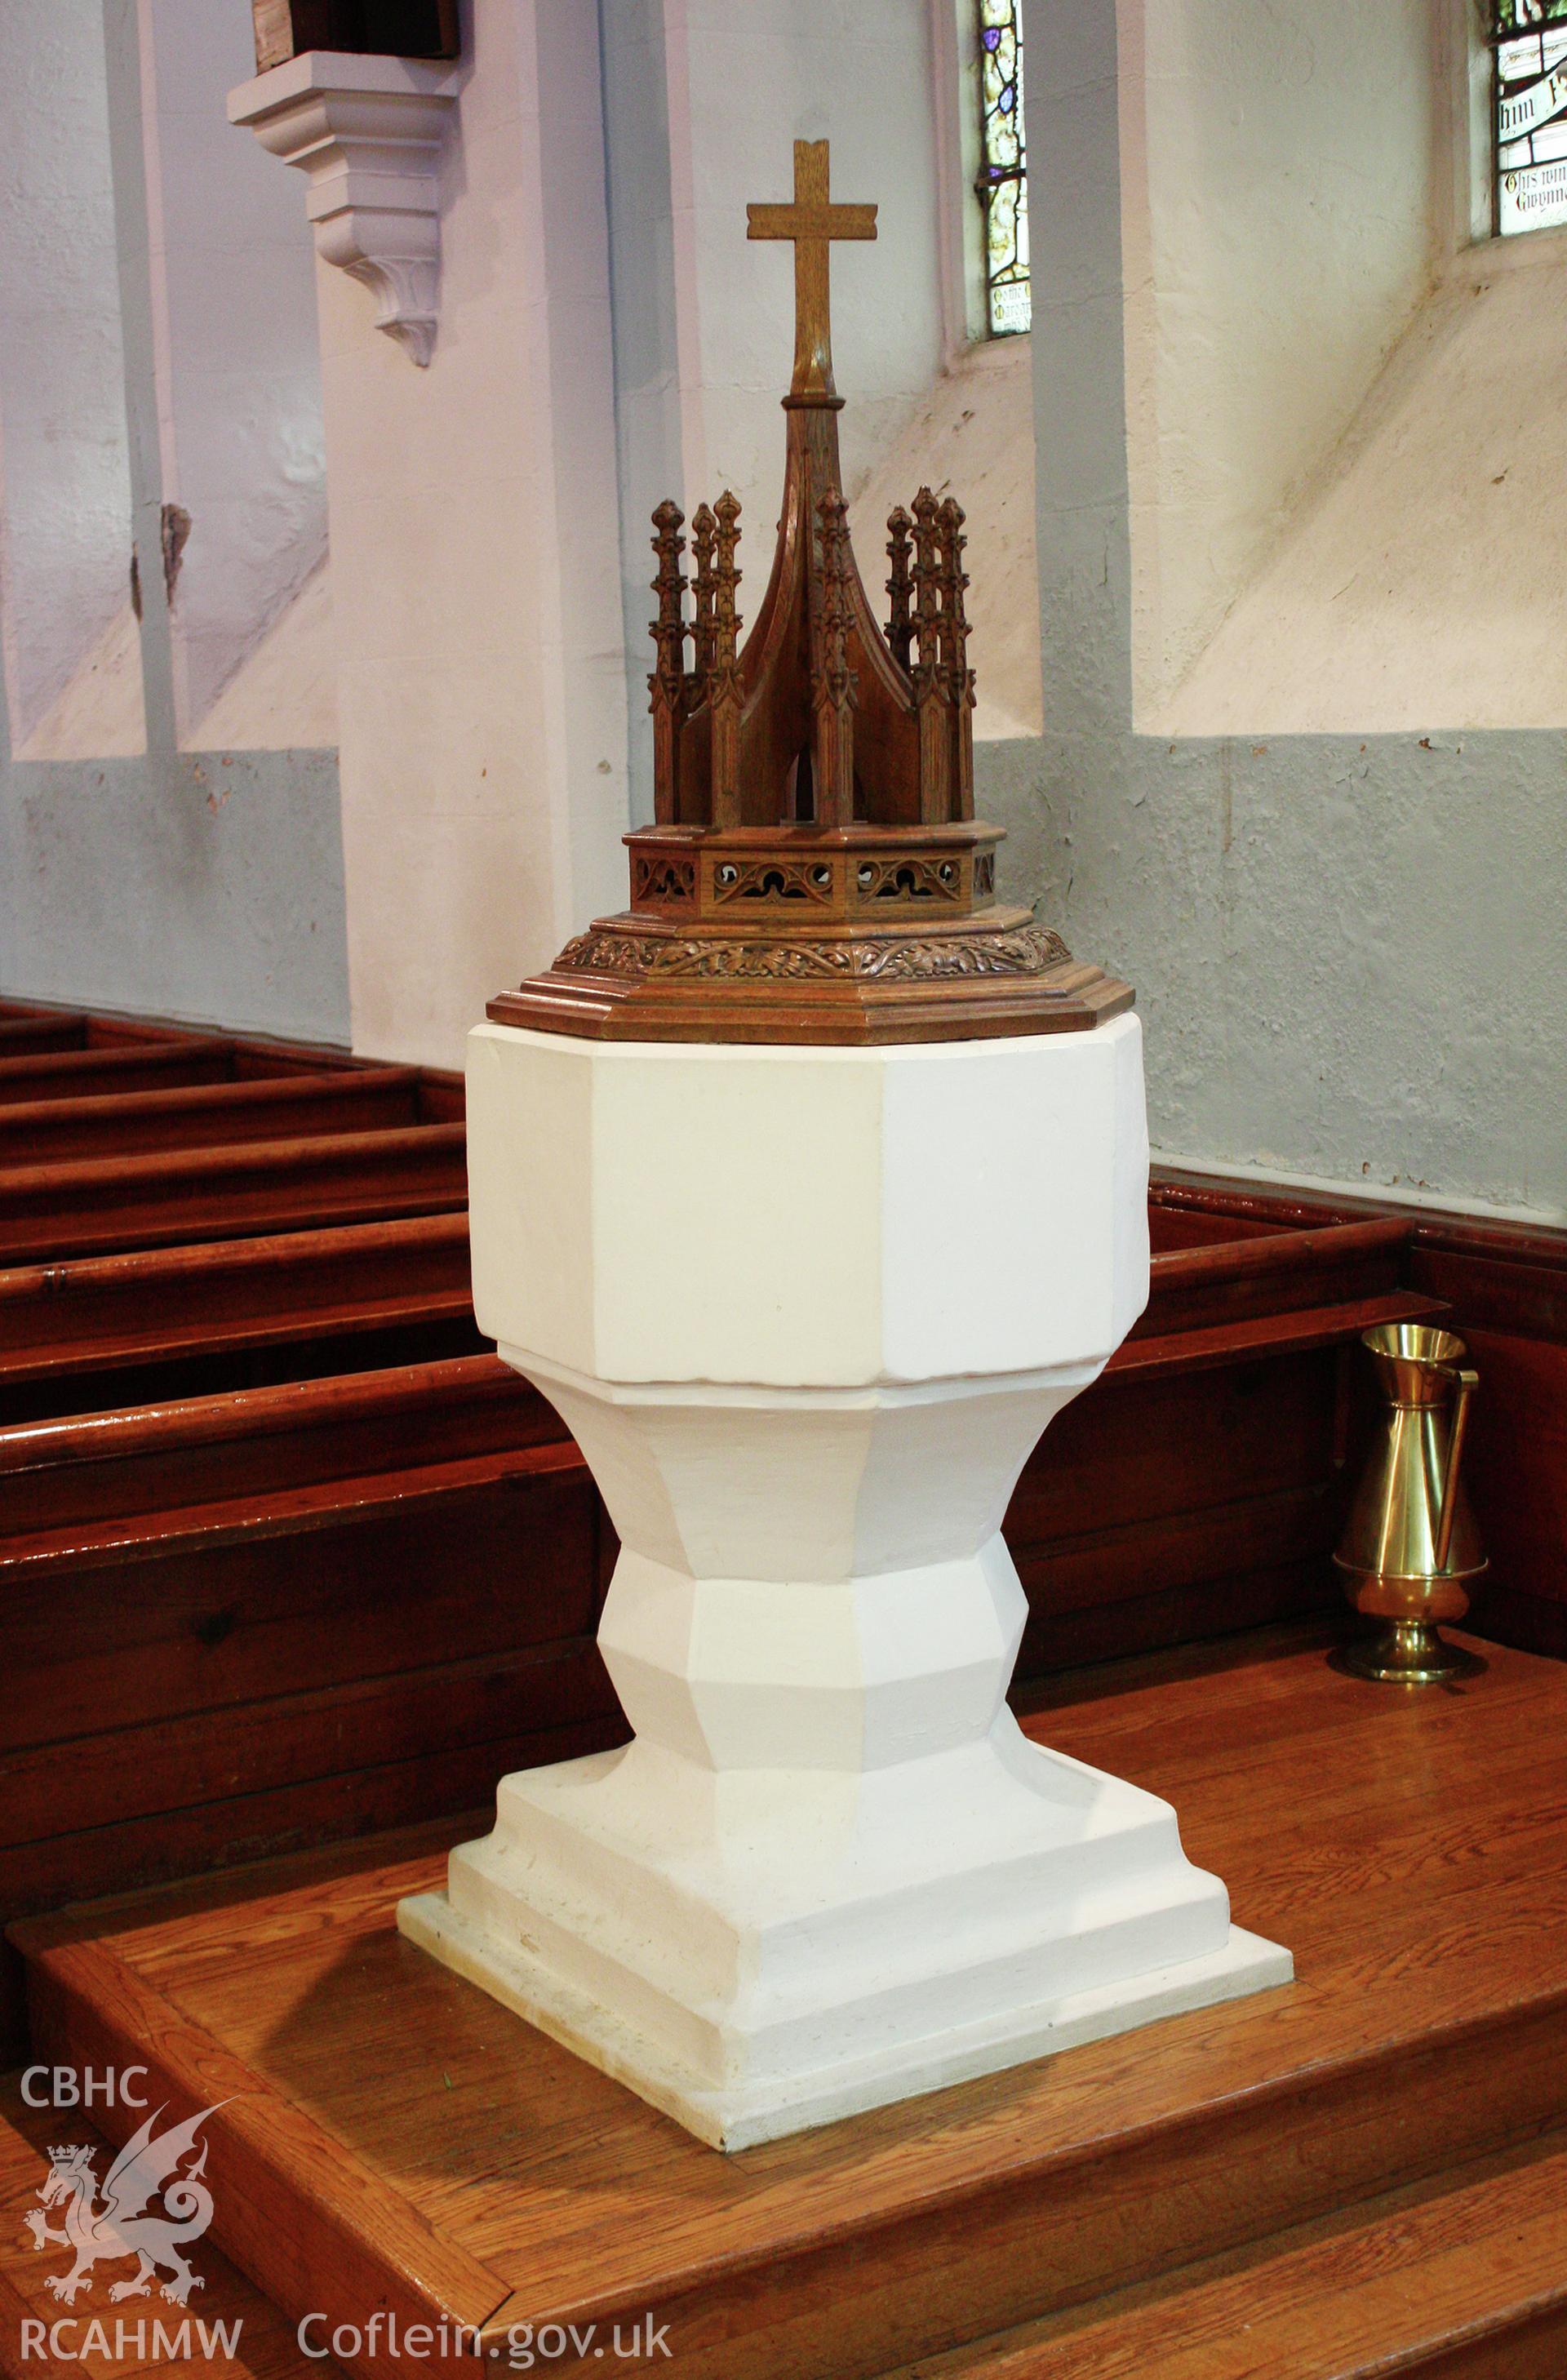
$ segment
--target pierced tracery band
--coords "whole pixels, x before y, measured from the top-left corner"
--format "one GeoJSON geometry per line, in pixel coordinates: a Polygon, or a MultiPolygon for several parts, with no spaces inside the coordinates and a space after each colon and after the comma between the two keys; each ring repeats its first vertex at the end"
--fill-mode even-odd
{"type": "Polygon", "coordinates": [[[556,971],[580,971],[607,976],[785,980],[850,978],[857,980],[921,981],[994,976],[1030,977],[1070,959],[1061,937],[1045,928],[1028,927],[994,935],[810,942],[794,939],[771,942],[665,938],[591,931],[570,941],[553,963],[556,971]]]}
{"type": "Polygon", "coordinates": [[[823,863],[771,857],[752,863],[722,860],[713,870],[714,899],[720,905],[735,900],[759,901],[804,900],[824,903],[831,899],[833,883],[832,868],[823,863]]]}
{"type": "Polygon", "coordinates": [[[957,903],[963,896],[962,874],[958,862],[950,856],[936,860],[901,859],[861,862],[856,871],[856,891],[861,903],[935,899],[957,903]]]}
{"type": "Polygon", "coordinates": [[[637,902],[662,901],[668,903],[686,903],[695,899],[697,887],[696,861],[674,856],[651,858],[639,854],[635,856],[633,873],[633,899],[637,902]]]}

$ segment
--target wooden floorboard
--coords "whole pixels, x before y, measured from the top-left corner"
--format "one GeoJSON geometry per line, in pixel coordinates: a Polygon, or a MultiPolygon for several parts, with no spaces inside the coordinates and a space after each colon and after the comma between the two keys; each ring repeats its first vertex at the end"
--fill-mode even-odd
{"type": "Polygon", "coordinates": [[[1559,2380],[1567,2364],[1567,2149],[1550,2139],[1282,2234],[1257,2250],[1187,2269],[1168,2282],[1118,2294],[1117,2300],[910,2366],[887,2380],[1384,2380],[1392,2374],[1453,2380],[1559,2380]]]}
{"type": "Polygon", "coordinates": [[[176,2102],[239,2094],[214,2138],[247,2175],[223,2238],[242,2263],[286,2284],[285,2236],[317,2155],[351,2179],[310,2217],[356,2275],[468,2313],[493,2277],[504,2286],[491,2321],[668,2319],[681,2373],[739,2380],[816,2372],[848,2380],[1132,2286],[1522,2143],[1567,2119],[1567,1671],[1532,1657],[1488,1647],[1490,1668],[1460,1691],[1408,1696],[1341,1677],[1312,1644],[1197,1669],[1189,1659],[1071,1688],[1026,1723],[1036,1735],[1173,1799],[1190,1854],[1229,1882],[1237,1921],[1294,1949],[1295,1985],[724,2160],[396,1938],[392,1903],[441,1874],[430,1850],[356,1867],[345,1855],[223,1878],[102,1912],[19,1929],[33,1967],[40,2038],[79,2059],[155,2052],[160,2085],[176,2102]],[[439,2278],[430,2240],[456,2262],[439,2278]]]}

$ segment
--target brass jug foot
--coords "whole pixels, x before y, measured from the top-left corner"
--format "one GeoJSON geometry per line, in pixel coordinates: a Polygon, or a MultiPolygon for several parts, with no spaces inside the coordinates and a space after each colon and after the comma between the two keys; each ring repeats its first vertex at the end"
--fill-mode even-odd
{"type": "Polygon", "coordinates": [[[1351,1643],[1333,1657],[1333,1666],[1361,1679],[1416,1685],[1447,1682],[1482,1672],[1487,1665],[1480,1657],[1447,1642],[1434,1626],[1423,1621],[1395,1620],[1376,1633],[1351,1643]]]}

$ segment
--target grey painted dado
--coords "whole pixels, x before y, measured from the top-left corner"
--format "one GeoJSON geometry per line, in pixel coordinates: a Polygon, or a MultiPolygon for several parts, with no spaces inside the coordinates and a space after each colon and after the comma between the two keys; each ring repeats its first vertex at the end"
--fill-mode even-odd
{"type": "Polygon", "coordinates": [[[1002,746],[979,779],[985,808],[1009,831],[1012,885],[1026,882],[1075,949],[1132,978],[1148,1033],[1148,1098],[1155,1146],[1194,1159],[1554,1211],[1567,1205],[1567,735],[1552,732],[1164,740],[1131,732],[1131,605],[1114,0],[1026,0],[1035,315],[1039,538],[1047,732],[1033,771],[1002,746]]]}
{"type": "Polygon", "coordinates": [[[161,754],[73,763],[10,763],[0,768],[0,990],[7,995],[203,1022],[235,1029],[346,1044],[348,1022],[342,855],[334,753],[161,754]]]}

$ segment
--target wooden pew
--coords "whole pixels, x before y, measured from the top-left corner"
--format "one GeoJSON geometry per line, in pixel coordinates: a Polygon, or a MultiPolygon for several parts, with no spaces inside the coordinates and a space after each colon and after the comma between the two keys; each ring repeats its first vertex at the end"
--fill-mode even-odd
{"type": "MultiPolygon", "coordinates": [[[[0,1105],[46,1099],[74,1100],[102,1095],[220,1083],[268,1080],[291,1075],[365,1072],[367,1062],[322,1050],[249,1041],[231,1036],[167,1031],[152,1039],[139,1039],[121,1033],[106,1034],[101,1020],[90,1019],[87,1046],[10,1056],[0,1054],[0,1105]]],[[[442,1095],[456,1078],[418,1068],[422,1091],[442,1095]]]]}
{"type": "Polygon", "coordinates": [[[476,1806],[504,1767],[612,1740],[622,1724],[592,1638],[613,1543],[585,1467],[552,1409],[492,1354],[0,1431],[0,1620],[8,1653],[0,1675],[0,1915],[393,1822],[417,1810],[476,1806]]]}
{"type": "Polygon", "coordinates": [[[244,1143],[407,1127],[420,1122],[419,1070],[409,1067],[386,1067],[209,1085],[0,1105],[0,1175],[26,1167],[179,1149],[233,1148],[244,1143]]]}
{"type": "Polygon", "coordinates": [[[0,1272],[0,1424],[74,1413],[480,1352],[471,1313],[467,1217],[460,1211],[24,1267],[0,1272]]]}
{"type": "Polygon", "coordinates": [[[0,1016],[0,1057],[79,1050],[86,1047],[86,1031],[84,1020],[43,1014],[11,1014],[0,1016]]]}
{"type": "Polygon", "coordinates": [[[1269,1232],[1155,1254],[1148,1307],[1098,1383],[1059,1415],[1024,1471],[1005,1526],[1032,1610],[1017,1669],[1022,1681],[1075,1665],[1337,1607],[1338,1590],[1329,1560],[1364,1439],[1367,1414],[1354,1394],[1354,1352],[1361,1331],[1383,1321],[1445,1317],[1444,1305],[1403,1284],[1410,1229],[1405,1220],[1382,1218],[1315,1231],[1269,1232]]]}
{"type": "MultiPolygon", "coordinates": [[[[1491,1566],[1475,1592],[1474,1624],[1481,1633],[1526,1650],[1567,1658],[1567,1231],[1512,1220],[1405,1207],[1397,1210],[1410,1236],[1405,1275],[1413,1287],[1446,1303],[1452,1326],[1463,1334],[1480,1377],[1464,1459],[1468,1488],[1491,1566]]],[[[1189,1225],[1270,1223],[1299,1232],[1389,1215],[1388,1202],[1166,1172],[1154,1184],[1155,1208],[1183,1215],[1189,1225]]]]}
{"type": "Polygon", "coordinates": [[[1287,1226],[1247,1216],[1224,1213],[1189,1212],[1182,1207],[1150,1200],[1149,1214],[1150,1236],[1154,1255],[1172,1253],[1183,1248],[1211,1245],[1245,1239],[1278,1236],[1287,1226]]]}
{"type": "Polygon", "coordinates": [[[38,1100],[74,1099],[103,1094],[217,1083],[234,1079],[237,1044],[225,1037],[192,1037],[189,1040],[126,1045],[115,1049],[86,1048],[0,1058],[0,1103],[5,1106],[38,1100]]]}
{"type": "Polygon", "coordinates": [[[445,1472],[565,1439],[565,1427],[539,1394],[491,1354],[443,1364],[370,1372],[30,1425],[0,1433],[0,1578],[71,1569],[89,1560],[146,1562],[178,1539],[226,1540],[252,1526],[287,1535],[333,1506],[341,1481],[351,1481],[353,1512],[450,1485],[445,1472]]]}
{"type": "Polygon", "coordinates": [[[205,1037],[204,1030],[155,1021],[103,1014],[93,1010],[0,1001],[0,1054],[26,1053],[30,1046],[41,1051],[78,1050],[184,1042],[205,1037]],[[30,1046],[30,1035],[41,1037],[30,1046]]]}
{"type": "MultiPolygon", "coordinates": [[[[77,1061],[85,1068],[119,1058],[155,1062],[161,1052],[173,1064],[183,1055],[224,1046],[231,1055],[225,1080],[297,1072],[352,1071],[378,1062],[357,1059],[345,1050],[316,1044],[303,1044],[74,1008],[50,1007],[0,1002],[0,1082],[30,1054],[45,1063],[77,1061]],[[37,1050],[28,1049],[29,1035],[40,1035],[37,1050]]],[[[430,1083],[453,1083],[458,1078],[421,1069],[421,1077],[430,1083]]]]}
{"type": "Polygon", "coordinates": [[[468,1220],[461,1208],[433,1215],[67,1261],[0,1272],[0,1373],[8,1378],[70,1373],[167,1353],[210,1353],[287,1336],[326,1335],[360,1322],[444,1317],[470,1311],[468,1220]]]}
{"type": "Polygon", "coordinates": [[[1270,1348],[1279,1345],[1281,1329],[1294,1329],[1297,1344],[1327,1342],[1392,1318],[1379,1311],[1360,1318],[1368,1306],[1396,1297],[1403,1305],[1410,1302],[1403,1277],[1412,1229],[1403,1219],[1382,1217],[1316,1230],[1282,1232],[1156,1252],[1151,1261],[1149,1304],[1107,1366],[1109,1374],[1146,1370],[1172,1361],[1186,1369],[1197,1367],[1208,1354],[1225,1361],[1245,1351],[1252,1335],[1270,1348]]]}
{"type": "Polygon", "coordinates": [[[0,1266],[41,1259],[157,1246],[451,1209],[466,1204],[464,1130],[458,1122],[382,1130],[18,1168],[0,1175],[0,1266]]]}

